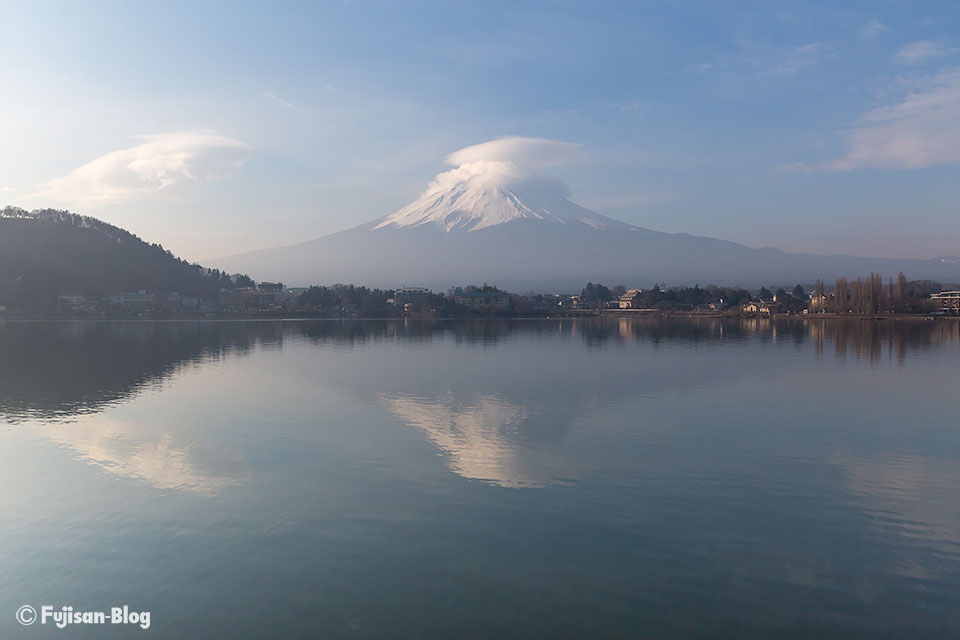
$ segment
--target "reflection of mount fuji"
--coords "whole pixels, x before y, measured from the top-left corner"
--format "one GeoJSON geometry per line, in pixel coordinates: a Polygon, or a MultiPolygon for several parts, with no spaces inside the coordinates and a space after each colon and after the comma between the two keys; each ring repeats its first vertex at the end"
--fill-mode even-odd
{"type": "MultiPolygon", "coordinates": [[[[551,455],[549,445],[532,442],[524,435],[531,422],[545,419],[548,411],[544,406],[533,403],[514,402],[492,395],[477,395],[467,400],[459,400],[450,393],[434,399],[405,396],[380,395],[380,401],[391,413],[411,425],[420,428],[434,444],[448,456],[450,469],[464,478],[480,480],[507,487],[536,486],[559,481],[572,472],[557,455],[551,455]]],[[[564,416],[556,415],[553,419],[562,420],[564,416]]]]}
{"type": "MultiPolygon", "coordinates": [[[[547,340],[562,336],[571,337],[592,349],[636,341],[653,343],[677,342],[689,345],[712,345],[716,340],[787,339],[801,343],[812,339],[817,348],[830,344],[835,353],[875,358],[887,347],[901,359],[914,350],[927,350],[945,341],[957,341],[957,327],[949,323],[910,322],[892,323],[865,321],[816,322],[724,321],[717,319],[616,319],[593,321],[566,320],[537,322],[515,321],[439,322],[422,321],[331,321],[288,323],[259,322],[105,323],[0,323],[0,419],[10,424],[29,419],[47,420],[95,412],[160,383],[192,364],[200,365],[242,355],[257,345],[282,346],[284,339],[302,339],[319,346],[330,344],[348,346],[379,342],[401,343],[451,339],[456,344],[480,346],[531,336],[547,340]]],[[[377,371],[365,371],[362,375],[376,377],[377,371]]]]}
{"type": "MultiPolygon", "coordinates": [[[[234,483],[243,457],[203,430],[159,422],[148,413],[129,414],[121,409],[170,380],[211,371],[263,348],[294,351],[289,362],[262,382],[264,394],[281,393],[306,381],[386,410],[401,422],[416,427],[447,459],[448,468],[462,477],[510,487],[550,485],[578,476],[580,452],[570,453],[569,440],[582,437],[596,413],[641,395],[729,384],[756,373],[755,366],[776,367],[762,358],[749,366],[729,366],[742,350],[723,347],[731,342],[754,347],[773,340],[808,345],[821,357],[890,358],[902,363],[911,352],[960,342],[960,326],[946,322],[704,320],[621,319],[606,320],[510,321],[381,321],[126,323],[0,323],[0,422],[36,426],[36,432],[107,472],[148,481],[156,487],[210,494],[234,483]],[[654,358],[660,347],[670,348],[671,358],[654,358]]],[[[590,438],[577,445],[590,448],[590,438]]]]}

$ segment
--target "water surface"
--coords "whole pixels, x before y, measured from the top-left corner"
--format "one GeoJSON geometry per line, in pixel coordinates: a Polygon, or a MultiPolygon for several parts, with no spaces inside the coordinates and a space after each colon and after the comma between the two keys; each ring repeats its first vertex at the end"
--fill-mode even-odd
{"type": "MultiPolygon", "coordinates": [[[[0,638],[50,635],[57,629],[18,626],[13,614],[22,603],[100,609],[121,603],[151,611],[153,637],[571,637],[957,637],[960,633],[960,441],[957,398],[960,364],[960,323],[947,321],[765,321],[616,319],[527,321],[389,321],[0,324],[0,638]]],[[[72,637],[140,635],[140,629],[75,627],[72,637]]]]}

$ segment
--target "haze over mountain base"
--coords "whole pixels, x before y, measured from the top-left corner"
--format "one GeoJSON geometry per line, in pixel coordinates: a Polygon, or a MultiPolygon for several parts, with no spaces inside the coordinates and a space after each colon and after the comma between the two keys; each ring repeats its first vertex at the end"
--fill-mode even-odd
{"type": "Polygon", "coordinates": [[[647,287],[655,283],[757,286],[764,284],[804,282],[878,272],[886,279],[902,271],[912,278],[960,281],[960,260],[953,258],[926,260],[867,258],[838,255],[791,254],[773,248],[753,249],[731,242],[685,234],[669,234],[649,230],[597,214],[568,200],[559,186],[546,180],[515,176],[516,168],[508,163],[472,163],[439,175],[420,199],[390,215],[355,228],[296,245],[257,251],[212,261],[212,266],[294,286],[349,282],[381,287],[416,285],[442,289],[459,284],[487,282],[515,290],[559,291],[578,290],[587,280],[647,287]]]}

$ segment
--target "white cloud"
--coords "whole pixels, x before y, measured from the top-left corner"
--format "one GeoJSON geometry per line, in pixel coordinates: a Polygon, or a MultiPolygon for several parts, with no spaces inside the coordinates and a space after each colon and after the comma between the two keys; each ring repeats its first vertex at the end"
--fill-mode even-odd
{"type": "Polygon", "coordinates": [[[445,160],[449,165],[457,166],[469,163],[489,161],[510,162],[522,167],[537,168],[565,164],[576,157],[580,145],[572,143],[545,139],[510,136],[463,148],[447,156],[445,160]]]}
{"type": "Polygon", "coordinates": [[[264,92],[264,97],[288,109],[296,109],[295,105],[281,98],[275,94],[271,92],[264,92]]]}
{"type": "Polygon", "coordinates": [[[325,90],[332,93],[341,93],[341,90],[334,86],[330,84],[327,84],[323,86],[325,90]]]}
{"type": "Polygon", "coordinates": [[[889,31],[891,29],[878,20],[874,19],[862,27],[860,31],[860,34],[865,37],[872,38],[879,36],[889,31]]]}
{"type": "Polygon", "coordinates": [[[819,64],[823,58],[833,55],[832,49],[819,43],[810,43],[792,49],[783,61],[768,68],[758,74],[760,76],[792,77],[802,70],[819,64]]]}
{"type": "Polygon", "coordinates": [[[714,67],[714,63],[706,62],[708,63],[691,64],[687,66],[687,70],[692,71],[704,73],[711,71],[714,67]]]}
{"type": "Polygon", "coordinates": [[[936,58],[945,57],[957,53],[960,49],[947,47],[944,41],[921,41],[908,44],[902,47],[897,53],[895,57],[899,61],[907,63],[915,63],[932,58],[936,58]]]}
{"type": "Polygon", "coordinates": [[[892,169],[918,169],[935,165],[960,163],[960,67],[924,78],[915,84],[915,88],[902,102],[872,109],[863,114],[852,128],[842,132],[848,151],[838,159],[821,165],[811,166],[795,165],[791,167],[810,171],[815,170],[846,171],[861,168],[892,169]]]}
{"type": "Polygon", "coordinates": [[[573,143],[543,139],[513,136],[501,138],[464,148],[450,154],[444,160],[455,168],[438,174],[428,186],[425,193],[445,190],[457,184],[465,183],[473,187],[490,187],[533,181],[549,183],[551,187],[563,193],[567,191],[565,185],[538,175],[539,170],[572,162],[579,157],[579,145],[573,143]]]}
{"type": "Polygon", "coordinates": [[[66,202],[83,207],[89,207],[151,198],[166,192],[172,192],[186,185],[220,179],[245,163],[252,153],[251,147],[237,140],[206,132],[182,132],[141,137],[146,141],[137,146],[111,152],[73,170],[67,175],[39,185],[38,190],[28,197],[66,202]]]}

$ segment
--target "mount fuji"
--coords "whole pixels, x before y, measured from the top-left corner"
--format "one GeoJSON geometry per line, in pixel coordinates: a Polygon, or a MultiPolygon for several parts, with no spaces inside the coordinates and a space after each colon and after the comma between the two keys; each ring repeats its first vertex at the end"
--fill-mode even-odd
{"type": "MultiPolygon", "coordinates": [[[[453,285],[487,282],[515,290],[574,291],[589,281],[647,287],[654,283],[739,285],[786,284],[878,272],[885,278],[902,271],[910,277],[960,281],[960,264],[952,259],[915,260],[787,253],[773,248],[752,249],[733,242],[691,235],[656,232],[607,217],[572,202],[560,183],[528,173],[515,162],[495,156],[476,159],[468,155],[455,169],[439,174],[419,199],[387,216],[347,230],[291,246],[256,251],[212,261],[212,266],[290,285],[350,283],[389,287],[405,284],[443,289],[453,285]]],[[[459,160],[458,153],[447,159],[459,160]]]]}

